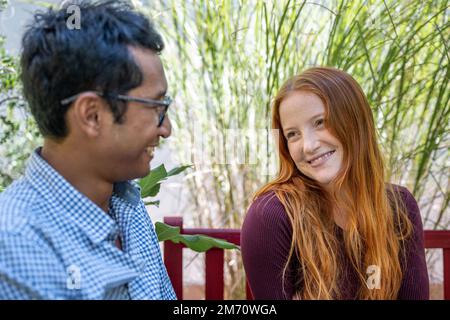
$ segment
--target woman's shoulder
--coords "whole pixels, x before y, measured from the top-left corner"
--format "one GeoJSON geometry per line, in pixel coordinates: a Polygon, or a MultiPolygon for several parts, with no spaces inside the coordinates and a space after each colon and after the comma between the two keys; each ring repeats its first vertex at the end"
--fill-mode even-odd
{"type": "Polygon", "coordinates": [[[420,210],[417,202],[412,193],[405,187],[400,185],[392,184],[391,185],[393,190],[400,196],[403,203],[404,204],[409,217],[412,223],[416,226],[419,224],[421,225],[422,223],[421,219],[420,210]]]}
{"type": "Polygon", "coordinates": [[[274,191],[269,191],[256,197],[254,201],[251,204],[249,209],[265,212],[266,210],[273,211],[274,209],[277,211],[281,210],[284,211],[284,207],[278,197],[274,191]]]}
{"type": "Polygon", "coordinates": [[[400,185],[391,183],[386,186],[390,186],[393,190],[402,195],[402,197],[412,197],[412,195],[410,191],[405,187],[400,185]]]}
{"type": "Polygon", "coordinates": [[[405,187],[400,185],[394,184],[390,184],[390,185],[394,191],[395,192],[401,196],[401,199],[405,205],[410,205],[414,204],[417,205],[417,202],[412,193],[405,187]]]}
{"type": "Polygon", "coordinates": [[[278,197],[275,192],[270,191],[258,196],[251,204],[248,210],[247,215],[251,214],[256,215],[262,218],[266,218],[271,217],[275,218],[279,217],[283,218],[286,217],[286,213],[285,209],[283,205],[278,197]]]}
{"type": "Polygon", "coordinates": [[[258,196],[251,204],[248,210],[244,220],[244,225],[248,226],[251,225],[259,225],[264,228],[264,226],[273,230],[274,226],[277,226],[282,228],[291,229],[290,221],[286,213],[286,211],[283,205],[273,190],[265,193],[258,196]]]}

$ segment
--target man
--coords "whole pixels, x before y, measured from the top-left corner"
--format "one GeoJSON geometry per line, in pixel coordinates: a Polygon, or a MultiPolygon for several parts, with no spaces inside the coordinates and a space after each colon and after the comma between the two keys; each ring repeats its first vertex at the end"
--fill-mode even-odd
{"type": "Polygon", "coordinates": [[[84,2],[78,3],[80,23],[79,28],[68,28],[67,23],[70,13],[65,9],[37,14],[24,35],[21,62],[24,94],[44,139],[44,145],[31,155],[24,176],[0,194],[0,299],[172,299],[176,298],[161,257],[158,240],[134,179],[146,176],[150,170],[149,163],[160,138],[167,138],[171,133],[171,125],[166,113],[172,99],[166,96],[167,82],[159,55],[165,44],[148,19],[119,0],[99,3],[84,2]]]}

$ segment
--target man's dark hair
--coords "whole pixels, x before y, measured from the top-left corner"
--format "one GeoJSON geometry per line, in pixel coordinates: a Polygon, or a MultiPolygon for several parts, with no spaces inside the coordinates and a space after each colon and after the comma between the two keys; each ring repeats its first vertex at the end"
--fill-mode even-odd
{"type": "MultiPolygon", "coordinates": [[[[137,12],[125,1],[82,1],[74,3],[81,9],[80,29],[69,29],[67,25],[68,18],[74,13],[67,10],[68,4],[58,10],[50,9],[46,12],[39,12],[34,15],[34,20],[27,28],[22,40],[23,51],[21,57],[21,76],[25,98],[27,99],[32,113],[43,136],[62,138],[68,135],[65,116],[70,105],[62,105],[61,100],[84,91],[96,90],[112,94],[124,94],[143,83],[143,75],[127,46],[134,46],[153,50],[157,54],[165,48],[161,36],[157,33],[152,24],[143,14],[137,12]]],[[[123,115],[126,111],[126,104],[112,99],[107,99],[116,122],[120,123],[123,115]]]]}

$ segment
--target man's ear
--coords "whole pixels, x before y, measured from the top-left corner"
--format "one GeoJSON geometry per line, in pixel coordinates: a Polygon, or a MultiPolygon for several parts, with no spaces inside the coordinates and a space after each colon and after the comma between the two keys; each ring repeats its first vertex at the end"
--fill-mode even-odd
{"type": "Polygon", "coordinates": [[[97,137],[100,135],[102,127],[105,123],[105,110],[106,104],[99,96],[94,93],[87,92],[80,95],[72,105],[72,121],[71,126],[76,126],[81,133],[89,137],[97,137]]]}

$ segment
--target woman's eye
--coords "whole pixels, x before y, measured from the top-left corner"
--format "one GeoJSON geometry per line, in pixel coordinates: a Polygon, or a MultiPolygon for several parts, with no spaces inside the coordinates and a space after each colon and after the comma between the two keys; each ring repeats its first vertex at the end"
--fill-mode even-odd
{"type": "Polygon", "coordinates": [[[289,139],[295,137],[296,133],[294,132],[288,132],[286,135],[286,139],[289,139]]]}
{"type": "Polygon", "coordinates": [[[320,119],[316,121],[316,126],[318,127],[323,125],[324,123],[324,119],[320,119]]]}

